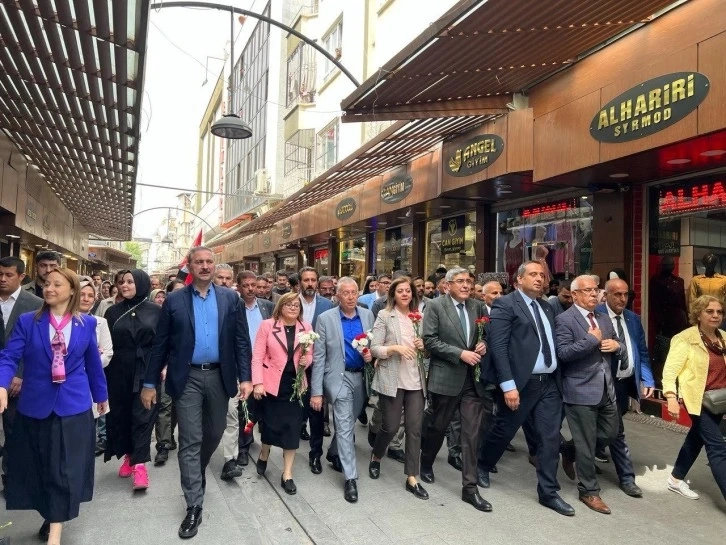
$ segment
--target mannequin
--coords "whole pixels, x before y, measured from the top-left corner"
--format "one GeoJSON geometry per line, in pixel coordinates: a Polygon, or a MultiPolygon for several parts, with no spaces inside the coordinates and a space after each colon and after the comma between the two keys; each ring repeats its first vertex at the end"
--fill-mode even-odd
{"type": "Polygon", "coordinates": [[[710,295],[715,297],[722,301],[726,301],[726,276],[714,272],[719,260],[713,253],[708,253],[703,257],[702,262],[705,268],[705,273],[694,277],[691,282],[689,290],[689,304],[701,295],[710,295]]]}

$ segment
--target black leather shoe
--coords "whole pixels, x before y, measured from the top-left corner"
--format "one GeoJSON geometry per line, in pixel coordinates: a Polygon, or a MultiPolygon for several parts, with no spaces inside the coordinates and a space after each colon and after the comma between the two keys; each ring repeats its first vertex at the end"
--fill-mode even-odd
{"type": "Polygon", "coordinates": [[[267,465],[267,460],[261,460],[258,456],[258,459],[256,463],[256,468],[257,472],[259,475],[263,475],[266,471],[267,465]]]}
{"type": "Polygon", "coordinates": [[[316,456],[309,459],[309,465],[312,473],[314,474],[318,474],[322,473],[322,467],[320,459],[321,458],[316,456]]]}
{"type": "Polygon", "coordinates": [[[461,471],[463,467],[463,462],[460,456],[453,456],[449,455],[447,459],[447,462],[458,471],[461,471]]]}
{"type": "Polygon", "coordinates": [[[165,464],[168,460],[168,450],[165,448],[160,448],[155,456],[154,463],[155,466],[161,466],[165,464]]]}
{"type": "Polygon", "coordinates": [[[336,471],[338,472],[342,472],[343,470],[342,464],[338,455],[333,455],[329,453],[326,456],[326,460],[331,463],[332,468],[336,471]]]}
{"type": "Polygon", "coordinates": [[[369,475],[371,479],[378,479],[380,475],[380,461],[375,461],[371,459],[369,463],[369,475]]]}
{"type": "Polygon", "coordinates": [[[223,469],[220,478],[227,481],[241,476],[243,472],[242,468],[236,464],[236,460],[230,459],[223,464],[223,469]]]}
{"type": "Polygon", "coordinates": [[[498,473],[498,470],[496,465],[494,465],[489,471],[489,473],[498,473]]]}
{"type": "Polygon", "coordinates": [[[240,451],[236,460],[236,464],[239,466],[247,466],[249,463],[249,455],[247,451],[240,451]]]}
{"type": "Polygon", "coordinates": [[[306,441],[310,439],[310,436],[307,430],[307,427],[305,426],[304,426],[301,428],[300,437],[301,440],[306,440],[306,441]]]}
{"type": "Polygon", "coordinates": [[[594,458],[596,462],[606,464],[604,463],[609,463],[609,458],[603,449],[602,451],[596,452],[594,458]]]}
{"type": "Polygon", "coordinates": [[[575,512],[574,508],[569,504],[564,501],[560,496],[554,496],[556,497],[546,500],[540,499],[539,502],[542,505],[553,510],[559,514],[566,516],[574,516],[575,512]]]}
{"type": "Polygon", "coordinates": [[[326,437],[330,437],[331,435],[331,433],[330,428],[328,423],[325,423],[324,425],[323,432],[323,436],[326,437]]]}
{"type": "Polygon", "coordinates": [[[172,437],[168,450],[176,450],[177,448],[177,444],[174,438],[172,437]]]}
{"type": "Polygon", "coordinates": [[[422,480],[427,483],[431,484],[435,482],[435,478],[434,473],[432,467],[425,468],[422,466],[419,473],[422,480]]]}
{"type": "Polygon", "coordinates": [[[364,408],[358,416],[357,420],[364,426],[368,425],[368,417],[365,408],[364,408]]]}
{"type": "Polygon", "coordinates": [[[477,470],[477,483],[479,487],[484,488],[490,488],[490,483],[489,472],[483,470],[479,468],[477,470]]]}
{"type": "Polygon", "coordinates": [[[284,477],[281,477],[281,486],[287,494],[292,495],[296,494],[297,490],[294,481],[290,479],[285,480],[284,477]]]}
{"type": "Polygon", "coordinates": [[[100,439],[96,442],[95,449],[95,456],[100,456],[104,454],[106,446],[106,440],[100,439]]]}
{"type": "Polygon", "coordinates": [[[371,448],[374,448],[377,434],[372,431],[370,427],[369,426],[368,437],[368,442],[371,448]]]}
{"type": "Polygon", "coordinates": [[[38,537],[40,540],[47,541],[49,537],[50,526],[50,522],[46,521],[44,521],[41,527],[38,532],[38,537]]]}
{"type": "Polygon", "coordinates": [[[358,495],[356,482],[353,478],[345,481],[344,494],[344,499],[350,503],[354,503],[358,501],[358,495]]]}
{"type": "Polygon", "coordinates": [[[633,482],[628,483],[621,483],[620,486],[621,490],[627,495],[632,497],[636,497],[640,498],[643,494],[641,489],[633,482]]]}
{"type": "Polygon", "coordinates": [[[405,451],[401,449],[392,449],[388,448],[386,453],[387,457],[391,458],[401,463],[405,463],[405,451]]]}
{"type": "Polygon", "coordinates": [[[180,538],[185,539],[194,537],[198,531],[198,527],[202,522],[202,507],[198,506],[193,506],[188,508],[187,509],[187,514],[180,526],[178,534],[180,538]]]}
{"type": "Polygon", "coordinates": [[[505,448],[506,451],[511,452],[516,452],[516,449],[510,442],[505,448]]]}
{"type": "Polygon", "coordinates": [[[428,492],[418,483],[412,485],[406,480],[406,490],[412,493],[417,498],[426,500],[429,499],[428,492]]]}
{"type": "Polygon", "coordinates": [[[492,505],[488,502],[482,498],[478,492],[468,493],[462,490],[462,500],[470,504],[479,511],[488,512],[492,512],[492,505]]]}

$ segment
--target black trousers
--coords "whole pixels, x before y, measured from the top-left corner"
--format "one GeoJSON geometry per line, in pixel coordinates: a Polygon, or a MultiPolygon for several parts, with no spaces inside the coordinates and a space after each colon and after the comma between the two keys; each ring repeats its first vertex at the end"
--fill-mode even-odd
{"type": "Polygon", "coordinates": [[[562,396],[552,375],[533,375],[520,392],[520,407],[514,412],[504,402],[503,397],[498,400],[497,417],[491,430],[485,437],[480,452],[479,465],[482,470],[489,471],[499,460],[518,430],[525,422],[530,421],[532,430],[536,433],[537,451],[537,459],[538,495],[541,500],[549,500],[556,496],[560,488],[557,479],[557,469],[559,458],[562,403],[562,396]]]}
{"type": "MultiPolygon", "coordinates": [[[[2,418],[3,430],[5,438],[5,444],[7,445],[8,440],[13,431],[15,421],[17,412],[17,408],[18,396],[14,397],[8,397],[8,404],[6,409],[2,414],[2,418]]],[[[2,456],[2,471],[3,475],[8,475],[7,456],[7,450],[3,447],[2,456]]]]}
{"type": "Polygon", "coordinates": [[[634,375],[625,379],[614,379],[614,386],[616,394],[617,418],[618,426],[616,436],[609,445],[612,458],[619,480],[621,484],[633,483],[635,479],[635,473],[628,446],[625,440],[624,427],[622,416],[627,412],[629,405],[630,397],[637,397],[634,375]]]}
{"type": "MultiPolygon", "coordinates": [[[[309,387],[303,399],[304,405],[304,411],[306,412],[310,427],[309,435],[310,435],[309,443],[310,447],[309,457],[310,459],[322,457],[323,452],[324,426],[324,410],[319,411],[311,410],[310,405],[311,390],[309,387]]],[[[306,370],[306,376],[309,385],[311,382],[312,366],[306,370]]],[[[324,405],[326,403],[324,399],[324,405]]]]}
{"type": "Polygon", "coordinates": [[[475,389],[470,369],[467,373],[461,393],[457,396],[448,396],[434,393],[430,393],[430,404],[424,414],[421,456],[421,466],[425,468],[431,468],[444,440],[446,431],[455,410],[459,406],[461,413],[461,444],[463,469],[462,474],[462,486],[464,491],[468,493],[477,492],[477,454],[479,437],[485,404],[484,398],[479,396],[475,389]]]}
{"type": "Polygon", "coordinates": [[[618,415],[615,401],[608,398],[606,386],[604,386],[602,400],[597,406],[565,404],[566,415],[575,447],[575,462],[577,466],[578,484],[578,489],[580,496],[599,496],[600,490],[597,478],[594,458],[597,445],[608,446],[618,433],[618,415]]]}

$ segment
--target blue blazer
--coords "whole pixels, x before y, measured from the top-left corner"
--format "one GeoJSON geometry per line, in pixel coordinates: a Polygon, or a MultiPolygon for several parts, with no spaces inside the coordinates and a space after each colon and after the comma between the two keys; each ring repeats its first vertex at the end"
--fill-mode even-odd
{"type": "Polygon", "coordinates": [[[0,386],[7,389],[15,373],[19,360],[24,360],[23,386],[18,401],[17,410],[23,415],[38,419],[45,419],[53,412],[62,417],[80,414],[91,409],[92,402],[102,402],[108,399],[107,387],[97,342],[95,317],[88,315],[72,319],[73,327],[69,342],[65,361],[66,381],[55,385],[51,378],[52,352],[49,329],[49,315],[46,311],[36,320],[34,312],[27,312],[19,317],[4,350],[0,351],[0,386]]]}
{"type": "MultiPolygon", "coordinates": [[[[183,394],[189,373],[190,365],[195,345],[195,321],[192,298],[193,292],[192,284],[171,293],[163,303],[144,383],[159,385],[161,370],[167,364],[166,390],[172,398],[177,399],[183,394]]],[[[218,310],[219,362],[221,375],[226,392],[231,398],[239,394],[238,382],[251,381],[251,348],[246,313],[241,297],[233,290],[219,286],[214,286],[218,310]]]]}
{"type": "Polygon", "coordinates": [[[333,308],[333,304],[330,300],[323,297],[319,295],[316,295],[316,304],[315,311],[313,316],[311,325],[314,330],[317,323],[318,316],[322,313],[333,308]]]}
{"type": "MultiPolygon", "coordinates": [[[[628,309],[624,309],[623,314],[627,329],[633,351],[635,381],[639,400],[641,392],[641,383],[648,387],[655,387],[654,379],[649,361],[649,355],[643,326],[638,315],[628,309]]],[[[596,311],[604,313],[607,317],[608,313],[605,303],[597,306],[596,311]]],[[[617,369],[613,368],[613,376],[616,377],[617,369]]]]}

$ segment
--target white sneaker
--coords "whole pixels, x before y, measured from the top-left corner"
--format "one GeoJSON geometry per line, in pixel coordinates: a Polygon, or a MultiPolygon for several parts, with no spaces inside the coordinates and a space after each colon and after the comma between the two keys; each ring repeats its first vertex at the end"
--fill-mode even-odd
{"type": "Polygon", "coordinates": [[[695,500],[699,499],[699,494],[690,489],[689,484],[685,480],[677,481],[670,475],[667,482],[668,489],[681,495],[689,499],[695,500]]]}

